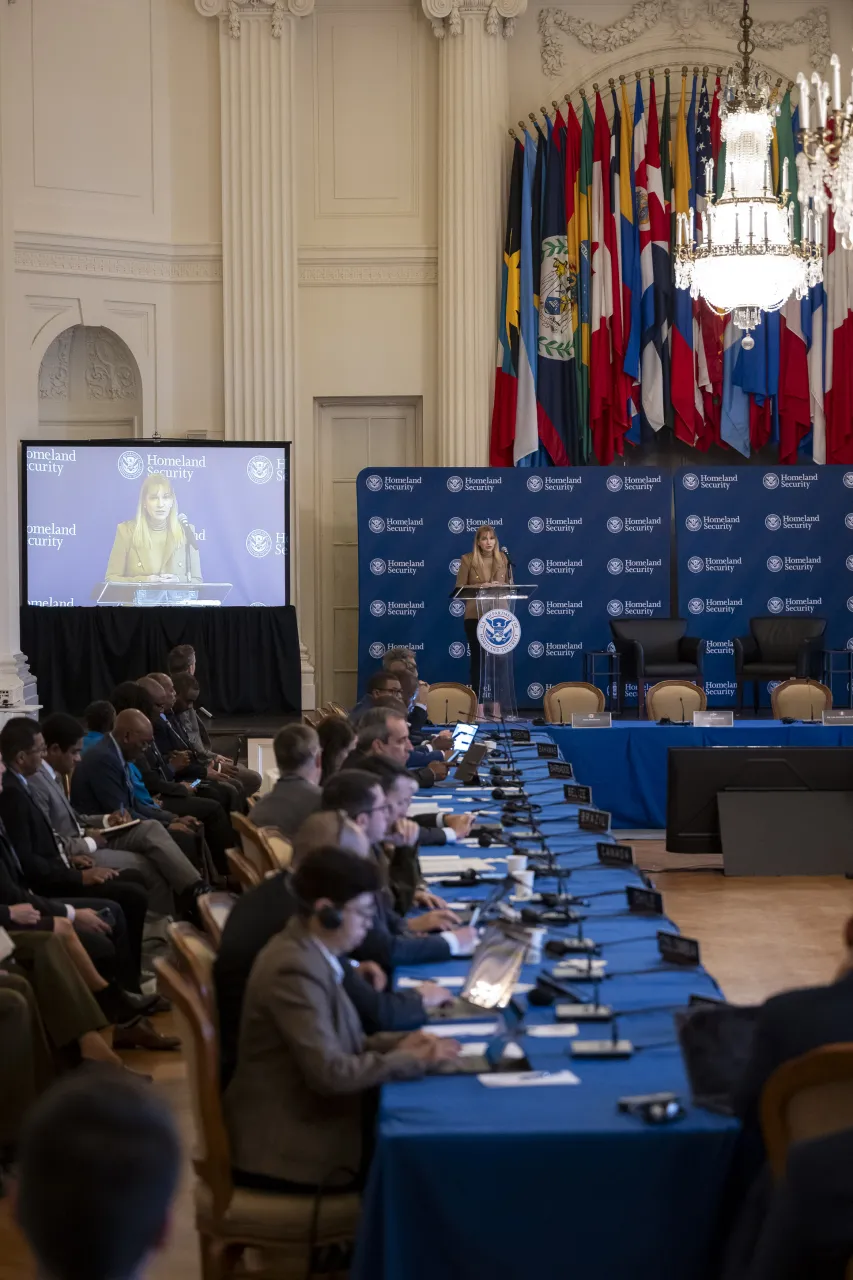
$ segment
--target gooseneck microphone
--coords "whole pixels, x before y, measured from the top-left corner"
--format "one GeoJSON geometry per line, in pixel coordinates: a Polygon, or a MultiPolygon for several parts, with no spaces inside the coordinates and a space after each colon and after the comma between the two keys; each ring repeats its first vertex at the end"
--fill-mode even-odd
{"type": "Polygon", "coordinates": [[[188,518],[185,513],[180,513],[178,519],[183,529],[186,541],[193,547],[198,550],[199,544],[196,534],[189,522],[188,518]]]}

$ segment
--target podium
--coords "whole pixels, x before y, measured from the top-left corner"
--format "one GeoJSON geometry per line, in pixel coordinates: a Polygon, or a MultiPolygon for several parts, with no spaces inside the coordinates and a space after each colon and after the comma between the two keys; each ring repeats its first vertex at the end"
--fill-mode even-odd
{"type": "Polygon", "coordinates": [[[478,704],[483,707],[487,718],[511,721],[518,719],[514,680],[514,652],[521,638],[521,625],[515,614],[517,601],[528,600],[539,584],[486,583],[458,587],[451,594],[452,598],[466,602],[475,600],[478,617],[477,635],[481,652],[478,704]]]}
{"type": "Polygon", "coordinates": [[[231,591],[233,583],[189,583],[185,582],[159,583],[103,581],[94,588],[93,595],[97,606],[173,607],[220,606],[231,591]]]}

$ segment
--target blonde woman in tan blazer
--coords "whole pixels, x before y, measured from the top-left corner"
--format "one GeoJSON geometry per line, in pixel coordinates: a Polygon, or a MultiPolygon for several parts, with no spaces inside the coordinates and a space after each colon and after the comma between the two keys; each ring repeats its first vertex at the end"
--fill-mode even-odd
{"type": "MultiPolygon", "coordinates": [[[[456,587],[491,583],[506,584],[511,581],[511,571],[506,555],[500,550],[495,529],[491,526],[485,525],[478,528],[475,536],[473,550],[462,557],[456,580],[456,587]]],[[[476,601],[472,600],[465,603],[464,628],[470,651],[470,684],[479,697],[481,652],[477,635],[478,611],[476,601]]],[[[482,705],[479,710],[482,716],[482,705]]]]}
{"type": "Polygon", "coordinates": [[[179,517],[177,498],[171,483],[162,473],[147,476],[141,487],[135,518],[119,524],[105,574],[106,580],[145,583],[170,583],[185,582],[196,584],[203,582],[198,549],[190,546],[179,517]]]}
{"type": "Polygon", "coordinates": [[[372,1108],[376,1088],[387,1081],[416,1079],[458,1054],[459,1044],[423,1033],[382,1033],[365,1038],[356,1009],[341,986],[346,955],[361,944],[372,923],[379,875],[375,862],[335,847],[325,847],[309,853],[290,878],[298,913],[262,950],[253,966],[243,1003],[236,1069],[223,1098],[236,1184],[260,1189],[312,1193],[321,1190],[362,1187],[370,1157],[372,1108]]]}

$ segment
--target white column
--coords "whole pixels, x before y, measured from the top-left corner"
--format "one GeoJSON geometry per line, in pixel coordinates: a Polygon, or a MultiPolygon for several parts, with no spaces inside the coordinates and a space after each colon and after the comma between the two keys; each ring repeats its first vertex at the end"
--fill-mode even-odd
{"type": "Polygon", "coordinates": [[[527,0],[422,0],[423,8],[441,42],[439,84],[439,464],[470,467],[487,464],[497,339],[497,314],[505,200],[505,171],[509,101],[506,39],[512,34],[515,18],[525,11],[527,0]]]}

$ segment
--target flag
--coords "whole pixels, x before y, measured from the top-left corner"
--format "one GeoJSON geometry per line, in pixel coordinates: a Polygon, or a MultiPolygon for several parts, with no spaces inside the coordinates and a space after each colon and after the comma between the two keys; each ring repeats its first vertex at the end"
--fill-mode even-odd
{"type": "MultiPolygon", "coordinates": [[[[811,301],[808,295],[801,300],[792,295],[783,308],[781,320],[781,369],[778,400],[779,426],[779,462],[791,464],[796,462],[801,443],[809,433],[811,425],[811,404],[809,384],[809,367],[806,332],[811,329],[811,301]]],[[[794,239],[800,239],[800,219],[793,122],[789,90],[783,97],[776,125],[778,156],[776,193],[781,195],[783,170],[787,159],[789,200],[794,210],[794,239]]]]}
{"type": "Polygon", "coordinates": [[[541,219],[541,254],[537,398],[538,402],[538,435],[552,465],[563,466],[578,462],[577,395],[572,308],[573,283],[569,267],[565,194],[566,190],[566,132],[559,113],[548,144],[545,193],[541,219]]]}
{"type": "Polygon", "coordinates": [[[825,374],[824,407],[827,463],[848,464],[852,461],[851,434],[853,430],[853,317],[850,310],[852,300],[850,263],[853,253],[843,249],[836,234],[832,217],[826,219],[827,232],[825,374]]]}
{"type": "MultiPolygon", "coordinates": [[[[692,446],[698,438],[696,404],[697,390],[693,336],[693,308],[689,289],[676,288],[672,332],[671,396],[675,417],[674,429],[677,438],[692,446]]],[[[691,157],[687,126],[687,77],[682,75],[682,89],[676,126],[674,153],[675,209],[676,218],[680,220],[692,209],[695,196],[691,181],[691,157]]],[[[695,119],[695,76],[690,115],[695,119]]]]}
{"type": "Polygon", "coordinates": [[[623,276],[622,281],[623,319],[625,334],[625,353],[623,367],[628,384],[629,398],[628,412],[630,424],[627,439],[638,446],[642,441],[639,386],[641,325],[640,313],[642,290],[640,259],[637,171],[639,165],[645,183],[645,125],[644,106],[639,77],[636,82],[634,109],[630,107],[626,85],[622,82],[621,99],[622,127],[620,173],[620,202],[623,276]]]}
{"type": "Polygon", "coordinates": [[[644,207],[638,181],[642,297],[641,314],[641,400],[644,417],[654,431],[660,430],[666,423],[666,406],[669,402],[669,319],[671,304],[670,228],[663,185],[655,83],[651,77],[645,161],[647,197],[644,207]]]}
{"type": "Polygon", "coordinates": [[[728,323],[724,332],[723,369],[723,395],[721,409],[721,440],[746,457],[750,457],[750,416],[749,397],[742,389],[736,377],[741,356],[742,332],[738,326],[728,323]]]}
{"type": "Polygon", "coordinates": [[[587,218],[587,233],[585,246],[583,242],[580,194],[580,170],[583,141],[582,128],[573,107],[569,103],[566,118],[566,206],[568,261],[572,294],[572,325],[577,406],[577,463],[583,465],[589,459],[588,406],[588,344],[589,340],[588,239],[588,208],[585,203],[587,218]],[[584,360],[584,336],[586,337],[586,364],[584,360]],[[584,313],[586,317],[586,331],[584,335],[584,313]],[[584,296],[584,273],[586,280],[584,296]]]}
{"type": "Polygon", "coordinates": [[[624,366],[627,337],[623,309],[623,275],[621,221],[621,170],[623,155],[622,141],[623,135],[622,120],[615,88],[611,87],[613,118],[610,136],[610,197],[609,218],[605,218],[605,236],[610,249],[613,307],[611,318],[611,361],[610,374],[613,386],[612,397],[614,428],[614,449],[620,456],[624,450],[624,435],[630,427],[630,384],[624,372],[624,366]]]}
{"type": "Polygon", "coordinates": [[[670,264],[670,272],[667,294],[667,331],[669,374],[664,402],[665,424],[673,432],[675,427],[675,415],[672,400],[672,329],[674,321],[675,291],[672,269],[675,238],[674,234],[672,144],[671,139],[671,102],[670,77],[668,72],[665,76],[665,93],[660,125],[660,142],[661,176],[665,206],[670,264]]]}
{"type": "Polygon", "coordinates": [[[530,235],[531,271],[533,286],[533,301],[535,320],[535,332],[532,340],[536,342],[536,352],[533,365],[535,387],[537,394],[537,432],[538,446],[536,450],[518,459],[517,465],[524,467],[547,467],[550,463],[549,456],[538,434],[538,340],[540,304],[541,244],[541,222],[546,178],[548,146],[552,131],[550,118],[546,117],[547,137],[542,131],[537,120],[532,122],[536,137],[536,155],[531,190],[531,231],[530,235]]]}
{"type": "Polygon", "coordinates": [[[521,205],[524,155],[522,144],[516,138],[513,148],[509,199],[505,231],[500,308],[498,320],[498,346],[489,461],[491,466],[512,466],[518,382],[520,272],[521,205]]]}
{"type": "Polygon", "coordinates": [[[612,223],[610,180],[610,131],[600,93],[596,92],[593,149],[591,216],[591,333],[590,370],[590,426],[594,450],[600,465],[611,465],[615,452],[613,390],[611,379],[612,358],[613,274],[611,256],[612,231],[608,236],[608,224],[612,223]]]}
{"type": "Polygon", "coordinates": [[[579,292],[579,305],[581,340],[581,358],[578,370],[579,402],[579,415],[585,461],[589,461],[592,451],[592,440],[590,418],[591,313],[591,274],[592,252],[591,225],[593,167],[594,121],[588,102],[584,94],[578,185],[578,230],[580,257],[579,292]]]}
{"type": "MultiPolygon", "coordinates": [[[[702,394],[701,415],[704,423],[699,447],[706,449],[712,444],[720,442],[720,416],[722,397],[723,363],[723,319],[702,299],[694,300],[694,338],[697,355],[697,382],[702,394]]],[[[713,158],[712,109],[708,93],[707,78],[703,75],[700,93],[696,127],[696,204],[697,242],[704,243],[707,238],[706,211],[709,196],[714,194],[707,189],[706,166],[713,158]]],[[[715,106],[719,123],[719,108],[715,93],[715,106]]]]}
{"type": "MultiPolygon", "coordinates": [[[[530,456],[535,455],[539,447],[536,398],[536,385],[538,334],[538,315],[535,296],[539,283],[538,265],[534,271],[533,221],[534,217],[533,199],[536,189],[537,144],[525,130],[524,157],[521,210],[520,304],[518,375],[518,388],[514,448],[514,460],[516,464],[531,465],[530,456]]],[[[535,250],[538,263],[539,247],[538,241],[535,250]]]]}
{"type": "Polygon", "coordinates": [[[762,321],[751,334],[755,345],[749,350],[741,350],[736,377],[741,388],[750,395],[750,442],[752,450],[756,451],[768,444],[777,433],[774,429],[775,421],[775,402],[778,394],[780,359],[780,312],[762,313],[762,321]]]}

